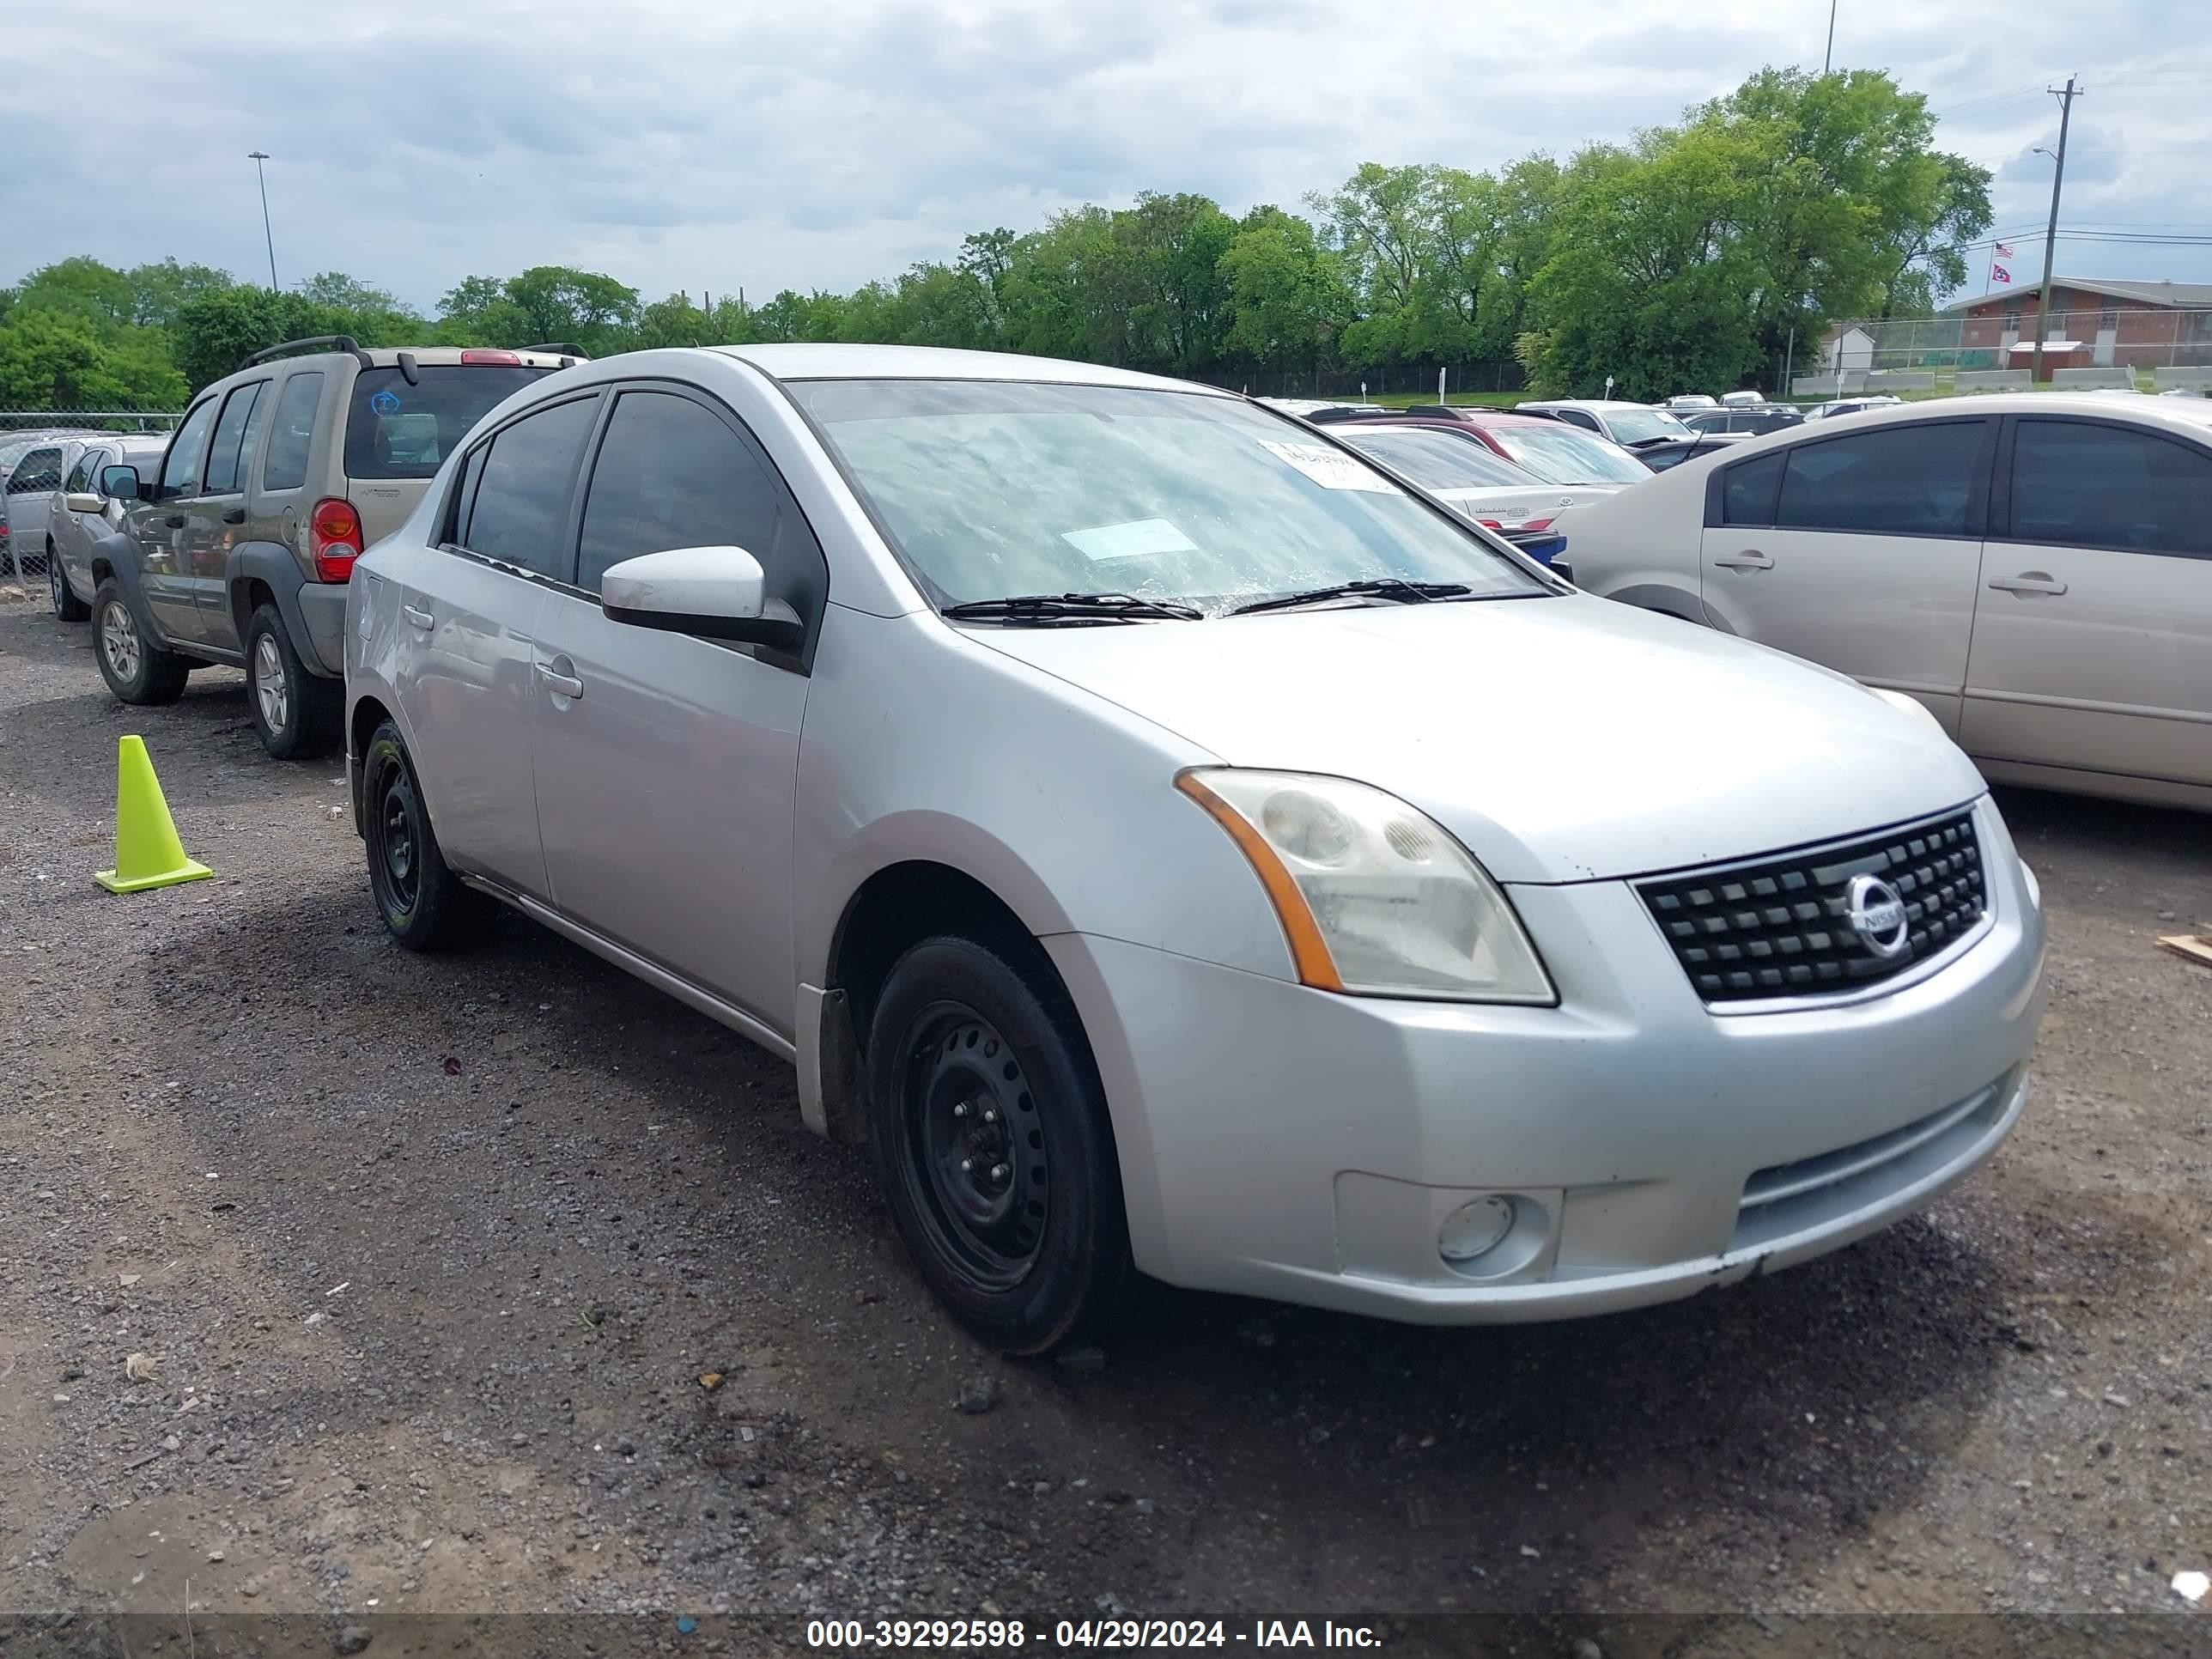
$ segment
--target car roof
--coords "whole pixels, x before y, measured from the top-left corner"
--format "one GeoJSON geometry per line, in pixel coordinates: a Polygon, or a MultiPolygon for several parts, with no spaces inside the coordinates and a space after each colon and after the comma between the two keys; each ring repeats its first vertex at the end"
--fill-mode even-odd
{"type": "Polygon", "coordinates": [[[917,346],[833,343],[770,343],[699,348],[744,362],[779,381],[823,379],[891,379],[1024,381],[1170,390],[1234,398],[1235,393],[1181,380],[1097,364],[1016,354],[917,346]]]}
{"type": "Polygon", "coordinates": [[[1449,417],[1423,417],[1438,425],[1468,424],[1508,426],[1540,426],[1558,429],[1563,423],[1540,415],[1533,415],[1475,406],[1462,406],[1458,414],[1449,417]]]}
{"type": "Polygon", "coordinates": [[[1552,409],[1571,408],[1600,412],[1630,410],[1666,412],[1662,407],[1629,400],[1621,400],[1568,398],[1565,399],[1528,400],[1520,406],[1552,409]]]}
{"type": "Polygon", "coordinates": [[[2069,415],[2110,419],[2118,416],[2183,430],[2200,437],[2212,428],[2212,403],[2191,399],[2166,399],[2139,394],[2132,403],[2092,392],[2002,392],[1970,394],[1896,404],[1877,405],[1863,410],[1852,422],[1851,430],[1919,419],[1992,414],[2069,415]]]}

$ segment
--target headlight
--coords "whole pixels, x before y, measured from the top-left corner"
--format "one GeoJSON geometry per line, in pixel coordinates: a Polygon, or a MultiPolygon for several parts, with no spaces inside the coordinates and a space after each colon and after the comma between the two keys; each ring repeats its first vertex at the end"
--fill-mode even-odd
{"type": "Polygon", "coordinates": [[[1553,1003],[1558,998],[1532,945],[1500,889],[1455,840],[1425,815],[1381,790],[1343,779],[1261,770],[1198,768],[1178,775],[1177,787],[1215,817],[1245,854],[1278,911],[1301,981],[1318,988],[1353,994],[1506,1003],[1553,1003]]]}

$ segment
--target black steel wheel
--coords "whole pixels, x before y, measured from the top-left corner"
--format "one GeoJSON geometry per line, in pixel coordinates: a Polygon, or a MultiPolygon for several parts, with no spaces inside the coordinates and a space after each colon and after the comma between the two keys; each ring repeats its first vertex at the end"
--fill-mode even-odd
{"type": "Polygon", "coordinates": [[[444,860],[400,732],[387,720],[373,734],[363,757],[363,825],[372,890],[385,927],[401,945],[417,951],[438,950],[457,944],[480,927],[488,902],[460,881],[444,860]]]}
{"type": "Polygon", "coordinates": [[[1109,1321],[1133,1274],[1110,1118],[1081,1026],[1042,953],[943,935],[910,946],[890,971],[872,1017],[865,1066],[871,1140],[892,1214],[926,1282],[955,1314],[1006,1352],[1039,1355],[1080,1340],[1109,1321]]]}

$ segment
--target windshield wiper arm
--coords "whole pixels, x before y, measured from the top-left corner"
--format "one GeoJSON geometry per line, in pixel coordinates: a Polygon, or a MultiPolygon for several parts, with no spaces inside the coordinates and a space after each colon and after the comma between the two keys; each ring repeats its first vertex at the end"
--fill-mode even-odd
{"type": "Polygon", "coordinates": [[[1472,592],[1467,584],[1454,582],[1418,582],[1395,577],[1348,581],[1235,606],[1229,614],[1237,615],[1288,608],[1345,597],[1376,597],[1400,603],[1415,603],[1463,596],[1472,592]]]}
{"type": "Polygon", "coordinates": [[[1070,593],[1056,595],[1034,594],[963,602],[946,606],[939,614],[956,620],[993,620],[1015,623],[1097,622],[1154,620],[1202,620],[1205,613],[1194,606],[1174,601],[1150,599],[1120,592],[1070,593]]]}

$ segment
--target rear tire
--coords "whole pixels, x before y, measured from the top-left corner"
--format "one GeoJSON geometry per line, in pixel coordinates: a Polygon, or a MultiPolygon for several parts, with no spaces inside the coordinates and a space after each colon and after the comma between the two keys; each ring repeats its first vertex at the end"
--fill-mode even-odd
{"type": "Polygon", "coordinates": [[[922,940],[898,958],[878,995],[868,1038],[866,1092],[872,1148],[895,1221],[930,1290],[963,1322],[1006,1353],[1034,1357],[1084,1340],[1106,1324],[1125,1297],[1133,1273],[1116,1153],[1102,1085],[1074,1012],[1042,963],[1018,965],[995,947],[949,934],[922,940]]]}
{"type": "Polygon", "coordinates": [[[103,679],[118,700],[132,706],[152,706],[173,703],[181,696],[192,665],[188,659],[155,646],[143,630],[118,582],[112,575],[100,583],[92,610],[98,619],[94,649],[103,679]]]}
{"type": "Polygon", "coordinates": [[[280,613],[273,605],[263,604],[252,614],[244,641],[251,711],[257,734],[268,754],[280,760],[311,759],[329,753],[337,746],[343,728],[343,682],[315,676],[308,670],[289,639],[280,613]]]}
{"type": "Polygon", "coordinates": [[[461,882],[444,860],[402,737],[395,724],[386,720],[374,732],[363,757],[363,826],[372,888],[383,923],[397,942],[411,950],[428,952],[452,948],[481,932],[489,916],[491,902],[461,882]]]}
{"type": "Polygon", "coordinates": [[[62,622],[80,623],[88,619],[90,608],[76,597],[70,586],[58,552],[49,540],[46,549],[46,559],[50,591],[50,601],[53,615],[62,622]]]}

